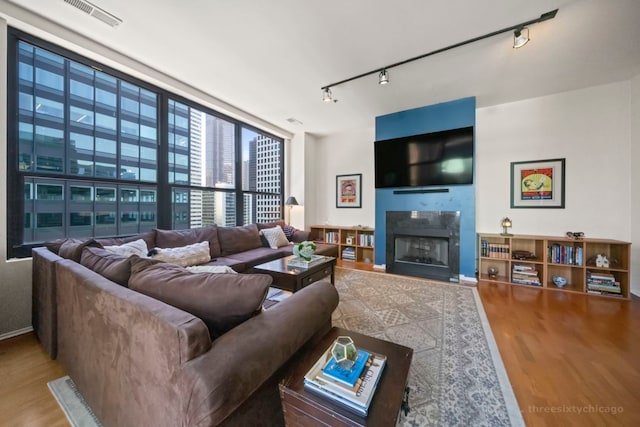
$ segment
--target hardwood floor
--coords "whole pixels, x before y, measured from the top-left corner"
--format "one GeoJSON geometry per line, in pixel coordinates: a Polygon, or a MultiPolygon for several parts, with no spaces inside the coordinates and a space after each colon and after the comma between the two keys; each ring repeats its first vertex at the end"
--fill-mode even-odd
{"type": "Polygon", "coordinates": [[[32,332],[23,335],[0,341],[0,426],[56,427],[69,426],[68,421],[47,386],[47,382],[61,377],[65,375],[63,368],[58,362],[50,359],[32,332]]]}
{"type": "Polygon", "coordinates": [[[510,285],[480,282],[478,288],[489,321],[517,399],[527,425],[534,426],[606,426],[611,425],[640,426],[640,299],[634,297],[631,301],[510,285]]]}
{"type": "MultiPolygon", "coordinates": [[[[527,425],[532,426],[600,426],[609,425],[640,426],[640,299],[625,301],[608,298],[481,282],[478,289],[502,358],[527,425]]],[[[64,371],[58,362],[50,360],[33,333],[0,341],[0,426],[67,426],[67,421],[45,384],[64,375],[64,371]]],[[[352,263],[344,263],[344,267],[354,267],[352,263]]]]}

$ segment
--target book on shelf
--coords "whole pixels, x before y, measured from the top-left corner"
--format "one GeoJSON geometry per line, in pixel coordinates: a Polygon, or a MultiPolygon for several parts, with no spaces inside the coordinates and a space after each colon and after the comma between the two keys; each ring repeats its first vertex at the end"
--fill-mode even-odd
{"type": "Polygon", "coordinates": [[[521,284],[537,286],[541,286],[541,284],[539,280],[525,280],[516,278],[512,278],[512,282],[514,283],[521,284]]]}
{"type": "Polygon", "coordinates": [[[365,366],[369,360],[370,354],[366,351],[358,348],[357,353],[357,357],[353,365],[350,369],[344,369],[336,360],[333,356],[322,369],[322,374],[331,378],[350,387],[354,387],[360,376],[365,366]]]}
{"type": "Polygon", "coordinates": [[[590,279],[595,279],[607,281],[615,281],[615,277],[613,274],[604,272],[596,272],[588,270],[587,271],[587,278],[590,279]]]}
{"type": "Polygon", "coordinates": [[[511,279],[512,283],[523,284],[528,285],[541,286],[538,272],[533,266],[524,264],[512,264],[512,270],[511,279]]]}
{"type": "Polygon", "coordinates": [[[553,263],[559,264],[570,265],[582,265],[583,252],[583,248],[580,246],[576,247],[554,243],[549,246],[549,261],[553,263]]]}
{"type": "Polygon", "coordinates": [[[605,291],[595,290],[589,289],[588,288],[587,293],[592,294],[601,295],[605,295],[619,297],[623,297],[622,293],[611,292],[605,291]]]}
{"type": "Polygon", "coordinates": [[[361,234],[358,236],[359,240],[358,242],[359,246],[366,246],[373,247],[374,245],[374,238],[373,234],[361,234]]]}
{"type": "Polygon", "coordinates": [[[355,261],[356,259],[356,252],[354,247],[346,247],[342,249],[341,256],[342,259],[347,260],[355,261]]]}
{"type": "Polygon", "coordinates": [[[536,279],[540,276],[538,276],[538,272],[536,270],[532,271],[522,271],[512,270],[512,276],[518,277],[526,279],[536,279]]]}
{"type": "Polygon", "coordinates": [[[369,355],[356,384],[354,387],[349,387],[323,374],[322,369],[332,357],[329,348],[318,360],[307,373],[304,378],[304,387],[311,392],[327,399],[348,410],[364,417],[368,414],[369,408],[386,362],[386,356],[365,350],[369,355]]]}
{"type": "Polygon", "coordinates": [[[512,269],[512,270],[517,271],[523,273],[531,272],[535,272],[537,275],[537,271],[534,266],[529,265],[519,264],[513,264],[512,269]]]}
{"type": "Polygon", "coordinates": [[[606,291],[616,293],[621,293],[621,288],[619,282],[617,282],[613,284],[606,284],[592,283],[588,282],[587,284],[587,288],[591,290],[595,290],[606,291]]]}

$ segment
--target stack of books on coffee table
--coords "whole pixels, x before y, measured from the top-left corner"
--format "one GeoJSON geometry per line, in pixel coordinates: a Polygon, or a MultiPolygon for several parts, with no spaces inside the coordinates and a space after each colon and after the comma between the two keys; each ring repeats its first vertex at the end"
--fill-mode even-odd
{"type": "Polygon", "coordinates": [[[329,348],[318,360],[306,374],[304,380],[304,386],[308,390],[330,400],[340,406],[363,417],[368,414],[368,410],[386,362],[386,356],[361,349],[358,350],[358,357],[352,367],[348,369],[342,368],[332,356],[329,348]]]}

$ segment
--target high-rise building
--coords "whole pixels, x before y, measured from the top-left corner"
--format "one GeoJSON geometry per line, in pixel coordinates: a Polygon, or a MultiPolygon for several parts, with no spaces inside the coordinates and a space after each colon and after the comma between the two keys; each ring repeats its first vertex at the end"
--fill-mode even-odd
{"type": "Polygon", "coordinates": [[[206,115],[205,128],[205,148],[206,152],[205,157],[207,162],[206,175],[206,186],[213,186],[217,183],[223,183],[234,184],[235,156],[235,129],[233,124],[211,115],[206,115]]]}
{"type": "MultiPolygon", "coordinates": [[[[281,189],[281,143],[267,136],[258,134],[256,141],[256,162],[255,173],[256,191],[268,193],[280,193],[281,189]]],[[[276,220],[281,218],[281,201],[279,196],[258,196],[256,202],[256,215],[255,217],[257,222],[267,222],[276,220]]]]}
{"type": "MultiPolygon", "coordinates": [[[[191,185],[202,186],[202,146],[203,138],[202,119],[203,113],[190,107],[190,136],[189,140],[190,158],[190,181],[191,185]]],[[[202,191],[192,190],[190,193],[190,228],[203,227],[203,204],[202,191]]]]}

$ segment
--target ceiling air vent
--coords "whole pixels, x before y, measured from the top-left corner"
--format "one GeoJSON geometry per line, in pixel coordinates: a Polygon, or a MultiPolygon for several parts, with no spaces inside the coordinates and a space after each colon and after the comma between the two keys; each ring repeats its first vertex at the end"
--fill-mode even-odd
{"type": "Polygon", "coordinates": [[[64,2],[99,20],[108,25],[115,27],[122,23],[122,20],[102,9],[94,5],[87,1],[83,0],[64,0],[64,2]]]}

